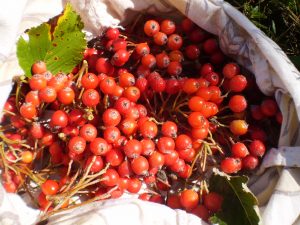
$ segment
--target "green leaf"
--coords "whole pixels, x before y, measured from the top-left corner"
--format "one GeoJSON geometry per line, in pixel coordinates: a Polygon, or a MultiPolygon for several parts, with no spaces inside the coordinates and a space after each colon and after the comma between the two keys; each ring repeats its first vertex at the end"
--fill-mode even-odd
{"type": "Polygon", "coordinates": [[[50,25],[45,23],[44,23],[39,26],[34,28],[31,28],[27,33],[27,34],[29,38],[28,42],[22,37],[18,40],[17,45],[17,55],[19,62],[20,67],[22,68],[27,76],[31,76],[31,67],[34,62],[38,60],[44,60],[48,50],[51,43],[50,29],[50,25]]]}
{"type": "Polygon", "coordinates": [[[86,45],[85,35],[82,31],[83,25],[80,18],[72,8],[70,4],[67,4],[63,14],[58,20],[57,25],[54,30],[53,35],[53,39],[50,47],[45,58],[48,70],[55,74],[59,72],[69,72],[82,60],[82,56],[86,45]]]}
{"type": "Polygon", "coordinates": [[[224,198],[222,206],[222,211],[216,214],[213,219],[218,219],[226,224],[233,225],[241,225],[239,224],[248,225],[255,225],[259,224],[260,218],[258,211],[257,200],[251,192],[246,185],[248,178],[245,176],[229,176],[224,173],[214,169],[213,174],[210,179],[210,190],[221,194],[224,198]]]}
{"type": "Polygon", "coordinates": [[[31,67],[34,62],[38,60],[41,60],[45,62],[48,70],[54,74],[60,72],[69,73],[75,66],[81,62],[86,43],[85,36],[82,30],[84,26],[79,15],[73,10],[71,5],[67,4],[63,13],[59,18],[52,34],[50,31],[50,24],[44,23],[35,28],[32,28],[27,32],[29,40],[27,41],[22,37],[18,40],[17,47],[17,54],[20,66],[24,71],[26,76],[31,76],[31,67]]]}

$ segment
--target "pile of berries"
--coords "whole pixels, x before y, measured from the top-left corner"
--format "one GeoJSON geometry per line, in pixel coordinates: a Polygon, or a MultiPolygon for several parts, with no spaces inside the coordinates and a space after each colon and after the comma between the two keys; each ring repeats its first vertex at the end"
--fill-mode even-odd
{"type": "Polygon", "coordinates": [[[228,174],[249,173],[255,169],[268,148],[277,144],[282,116],[274,99],[263,95],[256,85],[254,76],[227,57],[220,50],[217,38],[198,27],[191,20],[184,18],[179,25],[169,19],[152,18],[148,20],[144,18],[121,32],[118,28],[108,28],[104,34],[91,41],[85,52],[83,61],[69,74],[52,74],[40,60],[32,65],[32,77],[28,78],[21,77],[17,79],[13,92],[5,104],[0,131],[1,144],[0,148],[2,176],[2,184],[8,192],[26,192],[31,196],[38,194],[38,207],[49,215],[65,208],[103,199],[120,197],[124,192],[137,193],[140,199],[165,204],[171,207],[184,209],[206,220],[214,213],[222,210],[223,196],[219,193],[209,191],[208,180],[214,167],[228,174]]]}

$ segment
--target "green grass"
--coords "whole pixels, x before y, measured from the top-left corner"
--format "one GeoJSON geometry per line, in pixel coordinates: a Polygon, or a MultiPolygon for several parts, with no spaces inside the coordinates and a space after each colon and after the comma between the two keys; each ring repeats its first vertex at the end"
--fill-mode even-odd
{"type": "Polygon", "coordinates": [[[300,71],[300,0],[226,0],[231,4],[236,7],[242,12],[258,27],[264,32],[280,46],[290,58],[300,71]]]}

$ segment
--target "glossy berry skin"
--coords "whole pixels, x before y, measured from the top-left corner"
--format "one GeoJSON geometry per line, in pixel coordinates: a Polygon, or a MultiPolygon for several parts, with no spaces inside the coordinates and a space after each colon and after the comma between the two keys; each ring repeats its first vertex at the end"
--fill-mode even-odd
{"type": "Polygon", "coordinates": [[[178,129],[177,124],[171,121],[167,121],[163,123],[161,129],[162,134],[167,137],[175,138],[177,137],[177,133],[178,129]]]}
{"type": "Polygon", "coordinates": [[[164,155],[157,151],[154,151],[149,157],[148,159],[150,167],[151,168],[160,168],[164,165],[165,159],[164,160],[164,155]]]}
{"type": "Polygon", "coordinates": [[[148,172],[149,166],[148,160],[144,157],[142,156],[138,156],[138,157],[133,159],[131,162],[131,167],[133,172],[137,175],[144,175],[148,172]]]}
{"type": "Polygon", "coordinates": [[[116,127],[114,127],[110,126],[112,127],[107,127],[103,132],[103,137],[108,143],[112,144],[117,142],[121,135],[121,134],[120,130],[116,127]]]}
{"type": "Polygon", "coordinates": [[[41,61],[38,61],[36,62],[32,65],[31,70],[32,74],[42,74],[46,72],[47,70],[47,68],[45,62],[41,61]]]}
{"type": "Polygon", "coordinates": [[[229,89],[233,92],[241,92],[246,88],[247,84],[247,80],[245,76],[241,75],[238,75],[234,76],[234,77],[230,79],[229,84],[229,89]]]}
{"type": "Polygon", "coordinates": [[[73,137],[69,140],[68,145],[68,147],[69,151],[74,153],[76,154],[80,154],[84,152],[86,146],[86,142],[85,139],[79,136],[75,136],[77,137],[73,137]]]}
{"type": "Polygon", "coordinates": [[[87,159],[86,164],[86,168],[90,166],[91,166],[90,168],[90,172],[95,173],[99,172],[104,168],[104,164],[103,160],[101,156],[89,156],[87,159]]]}
{"type": "Polygon", "coordinates": [[[258,165],[259,161],[257,157],[252,155],[250,155],[246,156],[246,157],[242,159],[242,168],[248,170],[254,170],[258,165]]]}
{"type": "Polygon", "coordinates": [[[119,181],[119,175],[117,171],[113,169],[107,169],[107,171],[102,175],[101,180],[102,180],[101,183],[102,184],[109,187],[117,185],[119,181]]]}
{"type": "Polygon", "coordinates": [[[99,82],[98,78],[95,74],[91,73],[87,73],[83,75],[81,79],[81,83],[83,87],[83,88],[88,89],[94,89],[98,86],[99,82]]]}
{"type": "Polygon", "coordinates": [[[240,73],[240,69],[238,65],[234,63],[229,63],[227,64],[223,67],[223,68],[222,72],[224,76],[225,77],[229,79],[231,79],[232,78],[240,73]]]}
{"type": "Polygon", "coordinates": [[[215,192],[210,192],[204,196],[204,206],[209,210],[213,212],[217,212],[221,210],[223,201],[223,197],[219,194],[215,192]]]}
{"type": "Polygon", "coordinates": [[[160,29],[160,26],[158,22],[154,20],[148,20],[144,25],[144,31],[146,35],[151,37],[158,33],[160,29]]]}
{"type": "Polygon", "coordinates": [[[141,188],[142,184],[142,182],[137,178],[130,178],[129,183],[127,188],[128,192],[133,193],[138,193],[141,188]]]}
{"type": "Polygon", "coordinates": [[[44,194],[45,195],[54,195],[58,192],[59,188],[59,186],[57,182],[53,180],[46,180],[41,186],[42,191],[44,194]]]}
{"type": "Polygon", "coordinates": [[[253,140],[249,146],[249,150],[251,154],[252,155],[257,157],[261,157],[265,154],[266,148],[263,142],[259,140],[254,140],[254,142],[253,140]]]}
{"type": "Polygon", "coordinates": [[[109,162],[111,166],[119,166],[124,160],[124,156],[122,152],[120,151],[122,150],[116,149],[112,149],[106,153],[105,158],[105,159],[108,164],[109,162]]]}
{"type": "Polygon", "coordinates": [[[166,19],[167,20],[163,20],[160,25],[160,28],[161,32],[165,33],[166,35],[170,35],[174,33],[176,29],[176,25],[175,24],[172,20],[166,19]]]}
{"type": "Polygon", "coordinates": [[[200,49],[195,45],[190,45],[186,47],[185,50],[185,54],[187,57],[188,58],[192,60],[194,60],[198,58],[200,54],[200,49]]]}
{"type": "Polygon", "coordinates": [[[68,105],[72,103],[74,101],[75,97],[75,93],[73,89],[69,87],[64,87],[64,88],[60,90],[57,94],[57,99],[63,104],[68,105]]]}
{"type": "Polygon", "coordinates": [[[39,99],[43,102],[50,103],[55,101],[57,97],[57,93],[55,89],[55,88],[48,86],[47,87],[40,90],[39,93],[39,99]]]}
{"type": "Polygon", "coordinates": [[[105,155],[109,150],[107,141],[105,139],[98,137],[94,139],[90,144],[90,149],[93,154],[98,155],[105,155]]]}
{"type": "Polygon", "coordinates": [[[248,125],[246,121],[244,120],[233,120],[230,124],[230,126],[229,127],[231,132],[236,135],[243,135],[247,133],[248,129],[248,125]]]}
{"type": "Polygon", "coordinates": [[[110,40],[113,40],[118,38],[120,33],[118,29],[116,28],[108,28],[106,32],[105,33],[106,38],[110,40]]]}
{"type": "Polygon", "coordinates": [[[22,116],[27,119],[32,119],[37,116],[37,111],[34,105],[30,103],[23,103],[21,107],[20,108],[20,112],[21,116],[22,116]]]}
{"type": "Polygon", "coordinates": [[[173,139],[169,137],[160,137],[158,140],[157,145],[157,149],[158,147],[159,152],[166,154],[175,149],[175,143],[173,139]]]}
{"type": "Polygon", "coordinates": [[[120,123],[121,119],[121,116],[118,110],[112,108],[108,108],[110,109],[105,110],[102,115],[102,119],[105,126],[107,127],[112,126],[116,126],[120,123]]]}
{"type": "Polygon", "coordinates": [[[150,121],[145,121],[144,123],[139,126],[139,131],[141,135],[145,138],[150,138],[150,139],[154,138],[157,134],[158,132],[158,128],[156,124],[154,122],[150,121]]]}
{"type": "Polygon", "coordinates": [[[189,136],[185,134],[182,134],[178,136],[175,141],[176,146],[176,150],[184,150],[192,148],[192,140],[189,136]]]}
{"type": "Polygon", "coordinates": [[[191,189],[186,189],[180,193],[180,202],[183,207],[188,210],[191,210],[197,206],[199,202],[199,196],[197,192],[191,189]]]}
{"type": "Polygon", "coordinates": [[[248,148],[245,146],[246,145],[240,142],[238,142],[234,144],[231,147],[231,151],[233,156],[238,158],[242,158],[246,157],[249,153],[248,148]]]}
{"type": "Polygon", "coordinates": [[[81,127],[79,132],[81,137],[82,137],[88,142],[90,142],[94,140],[97,136],[97,130],[95,126],[91,124],[85,124],[85,125],[81,127]]]}
{"type": "Polygon", "coordinates": [[[55,127],[63,128],[67,126],[68,124],[68,117],[67,113],[61,110],[58,110],[54,112],[51,118],[51,120],[50,124],[55,127]]]}
{"type": "Polygon", "coordinates": [[[97,105],[98,103],[99,105],[100,100],[100,96],[98,92],[94,89],[88,89],[84,91],[82,97],[82,102],[85,106],[92,107],[97,105]]]}
{"type": "Polygon", "coordinates": [[[231,110],[236,113],[243,112],[247,107],[247,102],[244,96],[240,95],[235,95],[231,97],[229,101],[228,105],[231,110]]]}
{"type": "Polygon", "coordinates": [[[136,139],[132,139],[127,142],[123,148],[123,150],[126,156],[130,158],[135,158],[139,156],[142,152],[142,147],[141,143],[137,140],[136,139]]]}
{"type": "Polygon", "coordinates": [[[170,50],[178,50],[182,47],[183,41],[181,36],[177,34],[173,34],[168,37],[168,41],[167,45],[170,50]]]}
{"type": "Polygon", "coordinates": [[[47,81],[43,75],[39,74],[34,74],[29,80],[29,85],[32,91],[33,90],[40,90],[46,87],[47,85],[47,81]]]}
{"type": "Polygon", "coordinates": [[[240,159],[228,157],[224,159],[221,162],[220,166],[222,171],[228,174],[231,174],[236,173],[241,170],[242,164],[240,159]]]}
{"type": "Polygon", "coordinates": [[[162,46],[166,44],[168,40],[168,38],[166,34],[162,32],[157,32],[153,37],[155,44],[160,45],[158,46],[162,46]]]}

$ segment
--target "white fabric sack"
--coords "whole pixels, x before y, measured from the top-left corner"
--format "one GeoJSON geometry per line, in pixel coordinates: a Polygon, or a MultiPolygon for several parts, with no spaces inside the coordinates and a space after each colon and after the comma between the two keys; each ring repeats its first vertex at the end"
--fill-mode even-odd
{"type": "MultiPolygon", "coordinates": [[[[283,124],[280,136],[278,149],[271,149],[265,157],[257,176],[251,178],[249,185],[258,198],[262,217],[262,224],[271,225],[281,225],[300,224],[300,181],[300,146],[299,118],[300,112],[300,74],[281,49],[267,37],[244,16],[232,6],[221,0],[119,0],[70,0],[74,7],[83,19],[88,39],[102,31],[99,27],[114,26],[124,21],[128,22],[135,17],[134,11],[145,10],[152,13],[163,14],[180,12],[184,14],[204,29],[219,36],[222,50],[246,68],[254,73],[260,89],[267,95],[275,95],[283,115],[283,124]]],[[[199,219],[180,210],[172,210],[164,206],[132,199],[124,199],[99,202],[55,216],[50,219],[50,224],[121,224],[183,224],[190,224],[199,223],[199,219]]],[[[11,0],[2,2],[2,10],[0,14],[0,44],[5,43],[0,48],[0,76],[1,86],[0,108],[1,110],[11,88],[11,77],[23,73],[17,63],[14,44],[25,29],[37,25],[58,14],[62,9],[62,0],[11,0]]],[[[39,212],[27,207],[17,195],[11,194],[6,194],[0,185],[0,224],[33,224],[39,212]]]]}

